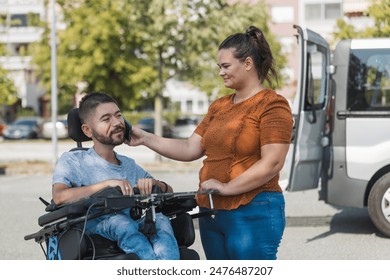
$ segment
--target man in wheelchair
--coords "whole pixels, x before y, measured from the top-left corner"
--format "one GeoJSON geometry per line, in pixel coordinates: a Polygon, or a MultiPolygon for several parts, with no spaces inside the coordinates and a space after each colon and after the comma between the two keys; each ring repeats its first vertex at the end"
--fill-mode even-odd
{"type": "MultiPolygon", "coordinates": [[[[130,134],[131,129],[126,129],[126,124],[116,101],[109,95],[102,93],[92,93],[86,95],[79,103],[79,115],[82,124],[81,128],[85,135],[93,140],[93,147],[88,149],[79,149],[62,154],[55,167],[52,182],[52,199],[55,205],[60,206],[86,198],[109,188],[117,188],[126,196],[132,196],[136,187],[141,195],[151,194],[153,186],[158,186],[164,194],[173,192],[172,188],[166,183],[156,180],[146,171],[136,164],[133,159],[116,153],[114,149],[117,145],[121,145],[130,134]]],[[[147,236],[139,229],[144,226],[145,218],[133,219],[129,213],[129,208],[97,217],[86,222],[85,233],[89,235],[97,234],[109,240],[117,242],[118,247],[126,253],[136,255],[140,259],[147,260],[164,259],[175,260],[180,258],[178,246],[169,218],[160,212],[155,214],[154,220],[155,228],[155,234],[147,236]]]]}

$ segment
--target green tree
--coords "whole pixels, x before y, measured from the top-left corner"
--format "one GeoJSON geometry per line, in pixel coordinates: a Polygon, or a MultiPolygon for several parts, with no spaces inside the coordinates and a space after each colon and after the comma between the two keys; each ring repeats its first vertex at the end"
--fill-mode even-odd
{"type": "Polygon", "coordinates": [[[263,29],[270,42],[277,57],[278,69],[284,67],[285,61],[280,54],[280,46],[270,34],[267,26],[268,18],[266,6],[261,2],[255,5],[238,2],[228,5],[226,1],[211,0],[207,1],[184,1],[170,0],[160,1],[156,0],[148,9],[142,37],[144,43],[140,51],[147,58],[145,62],[158,71],[157,79],[147,88],[148,93],[155,97],[156,133],[161,135],[161,126],[158,122],[162,107],[162,99],[161,94],[166,83],[169,79],[174,77],[178,79],[190,81],[196,86],[210,95],[214,93],[221,95],[227,91],[218,77],[218,70],[216,62],[217,49],[220,42],[227,36],[235,32],[242,32],[250,25],[255,25],[263,29]]]}
{"type": "Polygon", "coordinates": [[[351,38],[360,38],[383,37],[390,37],[390,0],[371,0],[372,3],[367,12],[367,16],[371,17],[374,21],[374,27],[368,27],[362,31],[357,31],[353,25],[349,24],[343,19],[338,19],[337,24],[336,31],[333,33],[335,41],[351,38]]]}
{"type": "MultiPolygon", "coordinates": [[[[269,30],[268,24],[269,20],[268,9],[262,0],[255,4],[245,3],[237,1],[232,4],[226,4],[233,1],[210,1],[209,5],[203,2],[193,1],[198,2],[191,12],[197,12],[197,19],[184,30],[184,57],[187,61],[185,71],[179,72],[179,76],[183,79],[192,81],[197,86],[209,94],[215,93],[222,96],[231,90],[225,88],[218,75],[219,70],[216,62],[217,50],[218,46],[228,35],[238,32],[244,32],[247,27],[254,25],[260,28],[264,33],[271,46],[276,59],[276,68],[280,71],[285,65],[286,61],[281,52],[281,45],[269,30]],[[191,71],[186,70],[191,69],[191,71]]],[[[283,86],[283,81],[281,78],[278,85],[274,84],[271,86],[278,87],[283,86]]]]}
{"type": "MultiPolygon", "coordinates": [[[[58,30],[57,65],[59,95],[73,95],[77,90],[77,83],[82,82],[87,82],[87,91],[104,91],[112,94],[124,105],[129,106],[132,102],[140,99],[140,89],[151,79],[155,77],[154,70],[144,66],[141,59],[137,57],[136,50],[141,41],[137,33],[139,29],[137,19],[141,18],[137,9],[141,7],[144,1],[138,0],[129,2],[124,0],[101,0],[97,1],[77,0],[61,0],[56,2],[61,5],[63,14],[63,21],[66,26],[65,30],[58,30]]],[[[33,61],[38,65],[40,72],[40,80],[50,94],[51,87],[50,40],[50,31],[48,28],[41,42],[33,47],[33,61]]]]}
{"type": "Polygon", "coordinates": [[[357,38],[360,34],[360,33],[356,31],[354,26],[352,24],[348,24],[344,19],[338,19],[336,23],[337,29],[337,31],[333,33],[336,40],[339,40],[353,38],[357,38]]]}
{"type": "Polygon", "coordinates": [[[390,37],[390,0],[382,0],[378,1],[373,1],[373,4],[369,7],[368,12],[370,16],[374,19],[374,27],[367,28],[366,32],[365,30],[366,37],[390,37]]]}
{"type": "MultiPolygon", "coordinates": [[[[114,95],[124,108],[132,108],[146,100],[155,100],[156,133],[161,135],[162,93],[166,82],[172,78],[191,81],[193,84],[209,94],[225,94],[226,90],[219,78],[216,61],[217,47],[226,36],[234,32],[242,32],[250,25],[255,25],[263,30],[273,49],[279,71],[284,67],[285,60],[281,53],[280,45],[269,31],[267,24],[268,20],[267,9],[262,1],[256,4],[246,4],[239,1],[229,5],[225,0],[91,0],[58,0],[63,12],[63,21],[66,26],[64,30],[58,31],[58,77],[59,95],[74,95],[77,84],[82,81],[88,84],[87,91],[105,91],[114,95]]],[[[34,47],[34,60],[40,71],[40,77],[48,92],[50,92],[50,65],[49,30],[47,30],[43,40],[34,47]]]]}
{"type": "Polygon", "coordinates": [[[7,77],[7,71],[2,68],[0,68],[0,104],[5,105],[10,105],[14,104],[17,100],[18,99],[17,95],[17,91],[15,86],[13,80],[7,77]]]}
{"type": "MultiPolygon", "coordinates": [[[[8,71],[3,68],[0,65],[0,105],[10,105],[14,104],[17,100],[18,99],[17,94],[17,90],[13,80],[8,77],[8,71]]],[[[6,47],[4,44],[0,44],[0,56],[2,56],[6,55],[6,47]]]]}

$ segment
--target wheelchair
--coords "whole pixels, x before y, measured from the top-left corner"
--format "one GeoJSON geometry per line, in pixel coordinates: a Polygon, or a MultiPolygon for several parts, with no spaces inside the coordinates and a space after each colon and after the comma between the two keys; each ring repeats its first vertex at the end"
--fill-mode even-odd
{"type": "MultiPolygon", "coordinates": [[[[212,214],[212,210],[208,213],[200,213],[190,214],[197,206],[195,198],[198,194],[208,195],[212,206],[212,192],[186,192],[162,193],[158,187],[154,186],[151,195],[140,195],[135,188],[133,196],[123,196],[119,188],[107,188],[81,200],[63,205],[56,206],[53,201],[49,202],[40,197],[41,202],[45,205],[45,213],[38,218],[38,225],[42,227],[38,232],[24,236],[25,241],[33,239],[40,245],[46,260],[136,260],[140,258],[135,254],[127,254],[118,247],[116,242],[105,238],[97,234],[88,235],[85,231],[86,221],[105,215],[120,211],[128,210],[132,218],[136,220],[144,216],[145,220],[142,233],[149,237],[156,233],[155,224],[155,214],[160,212],[169,217],[179,248],[180,260],[200,260],[200,255],[191,247],[195,240],[195,232],[193,220],[202,216],[212,214]]],[[[70,150],[83,149],[82,142],[91,140],[81,131],[81,122],[78,116],[78,109],[74,108],[68,114],[68,128],[70,138],[77,142],[77,147],[70,150]]],[[[127,131],[131,131],[131,127],[127,127],[127,131]]]]}

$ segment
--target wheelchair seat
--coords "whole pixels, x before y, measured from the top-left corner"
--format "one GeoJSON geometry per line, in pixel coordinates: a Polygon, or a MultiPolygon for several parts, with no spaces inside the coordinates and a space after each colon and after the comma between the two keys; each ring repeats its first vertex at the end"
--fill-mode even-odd
{"type": "MultiPolygon", "coordinates": [[[[129,208],[137,212],[148,211],[152,208],[163,213],[170,218],[175,237],[178,243],[181,259],[200,259],[199,254],[189,247],[195,242],[195,231],[193,223],[193,218],[188,212],[196,208],[195,194],[191,193],[181,194],[162,194],[156,199],[160,202],[157,206],[145,205],[145,198],[138,200],[136,195],[132,197],[122,195],[120,189],[114,188],[107,188],[91,196],[72,203],[59,206],[47,202],[43,198],[39,198],[46,206],[46,213],[38,218],[38,224],[43,228],[36,233],[25,236],[25,240],[35,239],[41,246],[47,260],[61,259],[66,260],[119,259],[126,260],[135,260],[140,258],[135,254],[127,254],[118,247],[116,242],[107,239],[97,234],[89,235],[84,232],[83,227],[85,221],[120,209],[129,208]],[[88,212],[92,204],[98,211],[88,212]],[[44,243],[47,248],[42,248],[44,243]]],[[[70,138],[77,142],[77,146],[69,151],[85,149],[81,143],[92,140],[84,134],[81,128],[81,121],[78,114],[78,108],[72,108],[68,114],[68,131],[70,138]]]]}

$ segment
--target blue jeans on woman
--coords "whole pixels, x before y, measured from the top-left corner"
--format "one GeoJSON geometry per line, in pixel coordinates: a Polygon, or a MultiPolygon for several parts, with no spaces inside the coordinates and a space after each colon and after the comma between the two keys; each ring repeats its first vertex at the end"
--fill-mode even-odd
{"type": "MultiPolygon", "coordinates": [[[[249,204],[240,206],[239,208],[231,210],[216,210],[214,217],[207,216],[199,218],[200,234],[203,247],[207,260],[275,260],[285,226],[285,203],[283,194],[279,192],[262,192],[257,195],[249,204]]],[[[204,212],[210,210],[202,207],[199,212],[204,212]]]]}
{"type": "Polygon", "coordinates": [[[144,218],[137,220],[133,220],[130,216],[128,210],[109,215],[106,215],[90,221],[87,224],[86,232],[89,234],[98,234],[112,241],[117,241],[118,245],[126,254],[135,253],[142,260],[177,260],[180,258],[178,245],[173,232],[169,218],[165,216],[161,213],[157,213],[155,222],[156,228],[156,234],[149,239],[140,231],[144,224],[144,218]]]}

